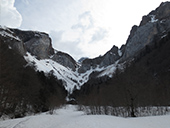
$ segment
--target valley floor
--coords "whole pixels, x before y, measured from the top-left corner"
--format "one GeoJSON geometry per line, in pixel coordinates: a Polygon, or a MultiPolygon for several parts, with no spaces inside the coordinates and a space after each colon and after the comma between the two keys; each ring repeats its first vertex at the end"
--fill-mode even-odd
{"type": "Polygon", "coordinates": [[[0,121],[0,128],[170,128],[170,115],[150,117],[129,118],[124,118],[112,116],[100,115],[86,115],[82,112],[81,111],[77,111],[75,106],[69,105],[67,106],[62,108],[55,111],[53,115],[52,115],[45,113],[40,114],[35,116],[30,116],[18,119],[13,119],[2,121],[0,121]]]}

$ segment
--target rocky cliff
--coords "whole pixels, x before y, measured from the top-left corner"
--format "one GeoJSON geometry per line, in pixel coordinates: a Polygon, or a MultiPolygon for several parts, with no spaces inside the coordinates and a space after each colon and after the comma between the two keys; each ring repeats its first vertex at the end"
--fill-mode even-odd
{"type": "Polygon", "coordinates": [[[123,55],[121,59],[121,61],[124,61],[130,58],[132,58],[140,52],[145,46],[154,44],[153,43],[155,38],[160,39],[167,34],[170,30],[170,2],[163,2],[165,3],[161,3],[161,5],[155,10],[150,12],[148,15],[144,16],[143,17],[141,22],[139,26],[133,26],[129,36],[126,43],[125,53],[123,55]]]}
{"type": "Polygon", "coordinates": [[[73,58],[69,55],[65,53],[54,50],[52,46],[51,39],[48,34],[42,32],[30,31],[24,31],[17,29],[12,29],[4,27],[0,27],[0,35],[1,39],[5,40],[6,43],[10,45],[8,46],[17,51],[22,55],[26,55],[27,52],[31,53],[31,55],[36,56],[36,58],[40,60],[43,59],[51,59],[66,67],[68,67],[75,71],[75,69],[77,66],[77,64],[73,58]]]}
{"type": "Polygon", "coordinates": [[[119,63],[122,63],[133,58],[139,54],[145,47],[153,45],[153,42],[156,40],[160,40],[162,37],[167,35],[167,34],[170,30],[170,2],[162,2],[159,7],[149,13],[148,15],[144,16],[143,15],[142,21],[141,21],[139,26],[135,25],[132,28],[130,32],[130,34],[127,40],[125,45],[121,45],[123,46],[119,49],[115,46],[113,46],[113,48],[104,55],[93,59],[85,59],[82,63],[82,65],[79,70],[80,73],[85,72],[90,69],[92,68],[96,68],[97,66],[101,67],[105,67],[115,63],[115,62],[119,60],[119,63]]]}
{"type": "Polygon", "coordinates": [[[32,63],[36,63],[36,67],[40,65],[39,70],[41,70],[48,72],[52,70],[58,78],[64,80],[67,84],[64,86],[70,85],[73,90],[74,86],[79,87],[89,80],[91,74],[93,73],[93,77],[97,77],[106,76],[112,77],[117,68],[123,68],[123,64],[128,61],[134,58],[140,54],[142,50],[146,49],[149,45],[150,49],[155,43],[153,42],[160,40],[167,35],[168,32],[170,32],[170,2],[163,2],[159,7],[152,11],[147,15],[143,17],[141,22],[139,26],[135,25],[131,28],[130,34],[125,45],[124,45],[119,49],[118,47],[114,46],[107,52],[102,56],[97,57],[92,59],[87,58],[83,60],[79,66],[75,60],[71,56],[66,53],[61,52],[53,49],[51,39],[48,34],[42,32],[28,31],[23,31],[16,29],[12,29],[4,27],[0,27],[0,37],[3,42],[7,43],[10,48],[14,49],[19,52],[23,56],[27,56],[29,57],[24,57],[28,60],[31,59],[32,63]],[[31,54],[34,57],[29,56],[31,54]],[[42,68],[42,64],[45,67],[42,68]],[[31,53],[28,55],[27,52],[31,53]]]}
{"type": "Polygon", "coordinates": [[[97,57],[93,59],[85,59],[82,63],[81,67],[79,69],[79,73],[82,73],[87,72],[85,71],[92,69],[90,68],[95,69],[97,67],[101,68],[102,67],[106,67],[115,63],[122,55],[122,51],[117,48],[119,47],[113,46],[107,53],[102,56],[97,57]]]}
{"type": "Polygon", "coordinates": [[[78,101],[90,101],[90,105],[98,103],[106,105],[106,100],[109,107],[111,102],[115,108],[115,103],[120,106],[122,106],[133,103],[132,98],[137,103],[136,106],[138,106],[140,100],[140,105],[155,106],[160,105],[164,106],[169,104],[170,94],[168,90],[170,90],[169,84],[170,76],[170,61],[169,57],[170,41],[170,2],[163,2],[158,8],[142,18],[139,26],[133,26],[128,37],[126,44],[119,49],[118,47],[114,46],[102,56],[97,57],[93,59],[83,58],[80,66],[77,63],[69,54],[55,50],[52,46],[51,40],[48,34],[42,32],[30,31],[24,31],[0,26],[0,97],[2,104],[0,107],[0,115],[14,113],[14,116],[25,114],[25,111],[43,111],[49,109],[49,107],[54,108],[55,104],[59,105],[65,101],[67,93],[65,91],[73,94],[74,99],[76,95],[81,99],[78,101]],[[129,65],[124,69],[124,64],[132,59],[135,60],[129,65]],[[21,108],[19,113],[17,108],[21,108]],[[80,92],[76,91],[80,88],[80,92]],[[129,101],[126,100],[129,96],[129,101]],[[121,70],[115,70],[117,69],[123,69],[121,70]]]}

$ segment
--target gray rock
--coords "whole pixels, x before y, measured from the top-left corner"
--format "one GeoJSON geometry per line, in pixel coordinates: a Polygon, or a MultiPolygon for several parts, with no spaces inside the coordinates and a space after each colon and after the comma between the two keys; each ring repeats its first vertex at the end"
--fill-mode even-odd
{"type": "Polygon", "coordinates": [[[80,64],[86,59],[88,59],[88,57],[81,57],[78,61],[79,65],[80,64]]]}
{"type": "Polygon", "coordinates": [[[100,64],[100,67],[105,67],[115,63],[120,57],[118,51],[119,50],[118,47],[114,46],[113,46],[111,50],[106,53],[103,57],[103,59],[100,64]]]}
{"type": "Polygon", "coordinates": [[[126,47],[127,46],[123,44],[120,49],[120,50],[122,54],[121,56],[124,54],[126,47]]]}
{"type": "Polygon", "coordinates": [[[78,66],[75,60],[69,55],[65,53],[57,51],[59,52],[55,53],[51,59],[66,67],[68,67],[74,71],[76,71],[77,66],[78,66]]]}
{"type": "Polygon", "coordinates": [[[26,52],[24,46],[22,42],[18,36],[16,36],[16,34],[8,28],[4,27],[1,27],[0,25],[0,38],[4,40],[5,44],[6,43],[12,48],[16,51],[23,55],[25,55],[26,52]]]}
{"type": "Polygon", "coordinates": [[[93,59],[86,59],[83,61],[81,66],[78,71],[80,72],[78,73],[83,73],[87,71],[88,70],[96,68],[97,66],[101,68],[102,67],[106,67],[110,65],[115,63],[121,56],[119,54],[118,47],[114,46],[113,46],[111,50],[110,50],[105,54],[102,56],[97,57],[93,59]]]}
{"type": "Polygon", "coordinates": [[[38,59],[46,59],[54,53],[53,50],[51,43],[51,40],[47,34],[43,33],[35,32],[34,35],[34,37],[33,37],[29,40],[25,42],[24,43],[26,50],[32,54],[38,57],[38,59]]]}
{"type": "Polygon", "coordinates": [[[155,36],[160,37],[167,33],[169,30],[170,32],[170,2],[166,2],[164,3],[163,3],[155,10],[151,12],[146,16],[143,17],[139,27],[132,27],[132,29],[128,39],[126,43],[126,46],[125,51],[122,58],[121,57],[121,62],[128,60],[129,58],[133,58],[137,54],[146,46],[148,45],[152,45],[155,36]]]}
{"type": "Polygon", "coordinates": [[[151,21],[153,20],[151,19],[156,19],[154,20],[158,19],[159,21],[164,20],[169,18],[170,12],[170,2],[162,2],[159,7],[152,11],[147,15],[143,16],[142,20],[139,26],[142,26],[151,21]]]}
{"type": "Polygon", "coordinates": [[[75,60],[69,55],[65,53],[61,52],[54,53],[54,49],[52,48],[51,39],[48,34],[40,32],[30,31],[22,31],[17,29],[13,29],[5,28],[0,27],[0,37],[1,35],[3,39],[4,37],[5,42],[8,43],[11,48],[14,49],[19,52],[22,56],[27,54],[25,53],[28,52],[37,57],[37,59],[51,59],[66,67],[68,67],[72,69],[74,71],[76,70],[77,64],[75,60]]]}
{"type": "Polygon", "coordinates": [[[87,71],[88,70],[93,69],[100,65],[101,62],[103,58],[104,57],[100,56],[92,59],[88,59],[88,58],[83,61],[79,69],[78,70],[79,73],[83,73],[87,71]]]}
{"type": "Polygon", "coordinates": [[[4,31],[2,32],[6,32],[6,35],[10,35],[11,37],[7,40],[9,40],[8,43],[12,48],[17,50],[18,51],[23,55],[25,55],[26,52],[30,52],[31,54],[35,56],[39,59],[47,59],[50,55],[54,54],[54,51],[52,47],[51,40],[48,34],[40,32],[30,31],[23,31],[16,29],[11,29],[7,28],[2,30],[4,31]],[[13,41],[14,39],[15,41],[15,42],[13,41]]]}
{"type": "MultiPolygon", "coordinates": [[[[125,45],[123,45],[119,50],[118,47],[114,46],[108,52],[102,56],[97,57],[93,59],[84,59],[81,64],[81,65],[78,70],[79,73],[83,73],[87,71],[88,70],[93,69],[97,67],[106,67],[113,64],[114,64],[118,59],[120,63],[125,61],[136,56],[143,49],[148,45],[152,45],[154,43],[155,37],[159,39],[165,35],[170,31],[170,2],[164,2],[156,9],[152,11],[147,15],[143,17],[141,22],[139,26],[133,26],[130,32],[130,34],[127,40],[125,45]]],[[[12,35],[14,38],[10,37],[12,38],[7,39],[7,41],[10,45],[13,48],[17,50],[23,55],[28,51],[39,59],[51,59],[66,67],[67,67],[75,71],[78,66],[76,62],[71,56],[67,54],[62,52],[58,52],[54,53],[54,49],[52,47],[51,40],[48,34],[40,32],[27,31],[23,31],[16,29],[5,29],[7,30],[3,30],[12,35]]],[[[1,27],[0,31],[2,31],[1,27]]]]}

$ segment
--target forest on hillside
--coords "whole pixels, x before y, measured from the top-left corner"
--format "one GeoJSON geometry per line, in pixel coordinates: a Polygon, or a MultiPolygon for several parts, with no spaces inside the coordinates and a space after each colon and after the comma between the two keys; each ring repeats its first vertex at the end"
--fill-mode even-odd
{"type": "Polygon", "coordinates": [[[127,62],[123,71],[118,69],[116,71],[113,78],[106,77],[100,78],[95,79],[93,78],[83,85],[80,90],[75,90],[71,96],[73,99],[74,97],[82,110],[84,108],[81,106],[87,106],[86,111],[91,114],[109,114],[123,116],[141,116],[143,111],[144,112],[148,111],[148,115],[164,114],[169,111],[170,101],[170,57],[169,59],[170,51],[170,33],[159,41],[156,36],[152,45],[146,47],[137,54],[135,58],[131,62],[127,62]],[[154,110],[151,110],[152,105],[158,108],[154,110]],[[112,112],[108,112],[110,108],[112,112]],[[162,106],[166,106],[163,109],[162,106]],[[157,114],[155,111],[159,111],[157,114]]]}
{"type": "Polygon", "coordinates": [[[9,47],[8,45],[3,42],[5,40],[1,39],[0,40],[0,117],[6,115],[10,116],[12,118],[21,117],[26,115],[44,111],[51,110],[65,103],[65,99],[67,95],[67,93],[63,85],[62,81],[57,79],[53,74],[52,72],[48,74],[46,74],[43,72],[36,72],[33,67],[29,66],[22,56],[17,52],[9,47]]]}
{"type": "MultiPolygon", "coordinates": [[[[80,90],[74,89],[72,94],[70,95],[70,99],[75,99],[74,103],[78,104],[80,109],[84,110],[89,114],[107,114],[119,116],[129,117],[142,116],[145,111],[150,115],[160,115],[165,114],[170,111],[170,61],[169,57],[170,53],[170,32],[168,35],[160,39],[156,35],[152,44],[147,46],[136,54],[136,55],[132,60],[128,62],[124,65],[124,69],[117,69],[112,78],[107,76],[95,78],[97,72],[91,73],[91,79],[86,83],[82,86],[80,90]]],[[[0,97],[1,104],[0,107],[0,116],[6,115],[10,115],[11,118],[21,117],[28,114],[42,112],[46,111],[51,110],[50,112],[57,107],[66,104],[67,92],[62,81],[57,79],[53,74],[53,71],[47,74],[43,72],[35,71],[35,67],[29,65],[20,54],[16,51],[12,49],[6,44],[2,38],[0,41],[0,97]]],[[[68,104],[73,102],[67,102],[68,104]]]]}

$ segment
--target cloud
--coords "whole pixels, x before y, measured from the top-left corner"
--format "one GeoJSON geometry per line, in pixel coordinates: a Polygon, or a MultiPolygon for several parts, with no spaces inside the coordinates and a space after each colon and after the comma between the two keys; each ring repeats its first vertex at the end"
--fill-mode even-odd
{"type": "Polygon", "coordinates": [[[79,14],[78,23],[72,26],[71,28],[74,29],[79,29],[80,28],[83,32],[87,29],[89,29],[93,27],[93,19],[90,11],[87,11],[85,12],[80,15],[79,14]]]}
{"type": "MultiPolygon", "coordinates": [[[[128,36],[131,28],[134,24],[138,24],[140,22],[142,15],[147,14],[150,10],[155,8],[160,4],[162,0],[148,1],[147,0],[139,1],[132,0],[128,1],[98,0],[80,0],[15,0],[15,4],[15,6],[22,16],[22,23],[19,29],[43,31],[48,33],[52,38],[53,42],[53,47],[61,51],[67,52],[75,58],[82,57],[82,56],[89,57],[94,57],[103,54],[109,50],[114,45],[122,46],[121,44],[125,43],[128,36]],[[124,30],[120,29],[120,25],[122,29],[124,30]],[[142,8],[145,6],[145,9],[142,8]]],[[[3,0],[3,2],[10,1],[14,1],[14,0],[3,0]]],[[[13,9],[16,10],[12,4],[13,9]]],[[[11,15],[8,19],[9,19],[13,16],[11,15]]],[[[7,16],[7,14],[4,15],[7,16]]]]}
{"type": "Polygon", "coordinates": [[[94,33],[92,37],[90,42],[92,43],[93,42],[102,40],[107,36],[108,32],[107,30],[102,28],[98,28],[94,33]]]}
{"type": "MultiPolygon", "coordinates": [[[[91,11],[85,11],[78,16],[78,20],[76,24],[75,24],[71,27],[72,31],[67,35],[71,35],[71,33],[75,33],[71,36],[75,36],[74,40],[71,40],[75,42],[78,40],[77,44],[76,44],[73,46],[69,46],[78,49],[80,50],[76,52],[78,53],[76,56],[81,54],[80,58],[81,57],[95,57],[99,55],[99,54],[103,54],[107,51],[102,49],[107,49],[104,47],[108,47],[111,48],[108,46],[108,42],[106,42],[107,37],[108,35],[108,31],[106,28],[100,27],[95,25],[95,21],[93,19],[93,15],[92,17],[91,11]],[[75,35],[77,30],[77,35],[76,37],[75,35]],[[104,44],[105,41],[105,46],[101,46],[104,44]],[[76,45],[76,47],[74,46],[76,45]]],[[[64,32],[63,37],[65,37],[65,38],[70,40],[72,39],[68,36],[64,36],[65,34],[64,32]]]]}
{"type": "Polygon", "coordinates": [[[49,31],[51,32],[49,33],[54,43],[62,40],[62,36],[64,32],[65,31],[57,31],[51,30],[53,31],[49,31]]]}
{"type": "Polygon", "coordinates": [[[16,1],[12,0],[1,0],[0,3],[1,1],[0,8],[0,25],[1,25],[9,27],[17,28],[20,27],[20,26],[22,22],[22,17],[19,12],[18,12],[14,6],[14,2],[16,1]]]}
{"type": "Polygon", "coordinates": [[[63,31],[56,31],[52,30],[54,31],[50,31],[50,34],[49,32],[51,39],[52,37],[52,43],[54,48],[57,50],[68,53],[69,54],[77,60],[82,57],[83,52],[82,51],[79,46],[79,45],[81,42],[79,38],[70,40],[66,40],[62,38],[66,35],[67,32],[63,31]]]}
{"type": "MultiPolygon", "coordinates": [[[[65,52],[69,54],[75,58],[77,60],[82,57],[94,57],[104,53],[106,51],[105,46],[109,47],[110,50],[110,46],[107,45],[106,38],[104,38],[108,35],[106,30],[108,30],[108,29],[102,26],[96,25],[96,16],[100,16],[98,14],[101,14],[100,11],[96,11],[99,13],[95,13],[89,8],[91,7],[86,8],[87,1],[81,0],[77,0],[71,1],[65,0],[59,1],[61,0],[52,0],[48,1],[44,0],[15,0],[15,5],[21,14],[23,19],[23,20],[22,24],[20,28],[29,30],[27,29],[42,31],[49,33],[49,34],[52,39],[52,44],[55,49],[61,51],[65,52]],[[103,47],[102,44],[106,44],[103,47]],[[84,1],[83,3],[81,2],[84,1]],[[102,47],[100,48],[97,47],[102,47]]],[[[100,18],[99,18],[101,22],[103,19],[101,21],[101,16],[100,18]]]]}
{"type": "Polygon", "coordinates": [[[80,2],[79,0],[73,0],[75,1],[69,0],[15,0],[15,5],[17,9],[21,14],[23,18],[23,23],[22,21],[21,28],[24,29],[28,29],[41,31],[50,32],[51,30],[55,30],[59,31],[61,30],[65,30],[69,28],[75,23],[80,12],[81,7],[80,2]]]}

